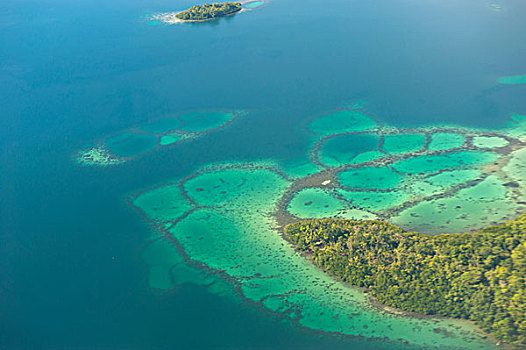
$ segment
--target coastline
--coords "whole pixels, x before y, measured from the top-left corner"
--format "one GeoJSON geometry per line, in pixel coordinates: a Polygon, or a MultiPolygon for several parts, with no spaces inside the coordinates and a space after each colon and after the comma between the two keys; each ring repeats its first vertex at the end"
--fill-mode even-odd
{"type": "MultiPolygon", "coordinates": [[[[242,7],[240,10],[223,16],[200,20],[183,20],[176,17],[179,14],[186,11],[186,10],[181,11],[165,12],[155,14],[150,16],[149,19],[152,21],[158,21],[162,23],[172,25],[172,24],[187,23],[201,23],[213,21],[222,18],[230,17],[243,12],[248,11],[254,10],[256,8],[246,8],[242,7]]],[[[241,1],[238,1],[242,6],[251,2],[255,2],[255,0],[245,0],[241,1]]],[[[266,0],[263,2],[266,3],[266,0]]]]}
{"type": "MultiPolygon", "coordinates": [[[[269,163],[239,163],[235,162],[207,166],[186,177],[152,188],[162,198],[186,198],[187,203],[195,201],[192,208],[179,216],[186,209],[158,217],[151,213],[152,207],[143,205],[136,208],[146,219],[157,227],[161,227],[164,222],[171,222],[173,226],[163,227],[161,235],[174,244],[180,244],[188,259],[215,273],[223,273],[236,289],[241,297],[252,305],[292,321],[297,327],[315,332],[327,332],[335,335],[393,342],[400,344],[405,342],[430,348],[437,343],[446,348],[494,349],[494,344],[489,344],[487,335],[471,324],[460,321],[432,317],[412,318],[379,311],[360,289],[332,277],[296,251],[294,246],[283,240],[270,213],[275,210],[275,200],[290,182],[269,163]],[[212,254],[199,250],[204,241],[215,247],[212,254]],[[239,232],[236,228],[243,227],[244,244],[239,245],[236,238],[239,232]],[[189,234],[198,221],[202,233],[196,236],[189,234]],[[260,185],[274,189],[271,194],[265,194],[256,189],[260,185]],[[222,226],[227,236],[214,234],[222,226]],[[235,256],[223,252],[232,250],[243,253],[235,256]],[[267,257],[270,247],[279,253],[267,257]],[[296,268],[282,270],[283,263],[296,268]],[[224,194],[235,201],[224,201],[224,194]],[[250,189],[248,195],[243,189],[250,189]],[[246,207],[252,208],[248,213],[246,207]],[[254,247],[261,249],[255,252],[254,247]]],[[[151,190],[145,189],[136,194],[148,196],[151,190]]]]}
{"type": "Polygon", "coordinates": [[[159,21],[166,24],[190,23],[199,23],[208,22],[222,18],[229,17],[244,11],[244,9],[222,16],[208,19],[198,20],[182,20],[176,17],[180,13],[185,11],[171,12],[163,13],[151,16],[150,19],[155,21],[159,21]]]}
{"type": "MultiPolygon", "coordinates": [[[[318,252],[326,249],[326,247],[312,250],[298,249],[299,246],[308,246],[309,240],[312,245],[316,246],[328,237],[320,238],[320,242],[312,243],[317,239],[307,235],[304,243],[302,240],[294,241],[298,236],[302,237],[300,233],[290,237],[286,232],[288,228],[280,226],[281,237],[291,245],[297,253],[308,260],[320,271],[334,279],[354,289],[361,291],[365,296],[371,307],[379,313],[408,318],[421,319],[437,323],[441,320],[457,323],[455,328],[460,329],[463,323],[478,330],[485,340],[497,347],[504,349],[522,349],[524,345],[521,341],[519,332],[516,338],[507,339],[499,332],[499,328],[494,326],[484,329],[487,325],[478,323],[482,320],[476,317],[472,318],[466,318],[461,316],[443,315],[432,313],[422,313],[418,311],[409,311],[399,307],[391,306],[380,301],[371,291],[367,286],[362,287],[345,280],[340,276],[323,267],[325,266],[319,263],[319,257],[318,252]],[[499,340],[499,333],[502,338],[499,340]]],[[[503,224],[496,225],[495,229],[502,229],[502,226],[509,223],[512,230],[521,234],[522,230],[517,231],[517,226],[514,225],[516,221],[520,221],[526,214],[522,214],[515,219],[507,221],[503,224]]],[[[482,228],[481,231],[486,231],[486,229],[491,229],[493,225],[482,228]]],[[[442,332],[439,328],[432,330],[438,333],[442,332]]],[[[300,227],[299,231],[304,231],[305,229],[300,227]]],[[[340,239],[337,243],[340,244],[340,239]]]]}
{"type": "Polygon", "coordinates": [[[489,342],[494,344],[504,350],[510,350],[514,349],[513,345],[507,343],[498,339],[490,333],[483,331],[474,321],[467,319],[428,314],[423,314],[389,306],[379,302],[375,296],[371,294],[369,289],[365,287],[361,287],[348,283],[339,276],[333,274],[315,264],[313,257],[314,254],[297,249],[294,243],[290,241],[284,232],[285,227],[279,227],[280,235],[287,243],[291,245],[296,252],[301,256],[307,259],[315,268],[339,282],[344,284],[348,287],[359,291],[364,294],[371,308],[382,314],[389,314],[396,317],[420,319],[423,320],[435,320],[454,321],[466,324],[477,329],[489,342]]]}

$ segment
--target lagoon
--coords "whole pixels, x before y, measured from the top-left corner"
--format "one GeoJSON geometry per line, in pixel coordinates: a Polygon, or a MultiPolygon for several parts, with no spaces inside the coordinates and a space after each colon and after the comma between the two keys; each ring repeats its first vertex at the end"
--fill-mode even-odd
{"type": "MultiPolygon", "coordinates": [[[[364,296],[327,278],[283,246],[269,223],[252,219],[250,210],[231,217],[248,202],[265,212],[286,186],[314,171],[352,161],[359,163],[423,149],[421,137],[413,137],[402,148],[396,138],[380,146],[377,135],[397,134],[392,130],[405,127],[408,135],[420,134],[414,129],[441,126],[426,146],[430,152],[464,148],[473,140],[456,132],[467,129],[489,148],[454,154],[475,164],[475,168],[450,168],[438,175],[433,164],[425,175],[411,174],[416,161],[400,160],[392,166],[409,182],[383,181],[381,191],[365,193],[367,182],[345,180],[349,188],[306,193],[290,206],[307,213],[299,205],[339,212],[342,197],[359,204],[363,211],[384,210],[402,205],[410,193],[436,193],[459,184],[446,176],[456,171],[454,179],[475,179],[488,158],[472,152],[501,152],[507,145],[481,138],[506,134],[512,113],[516,121],[526,113],[525,84],[497,84],[497,78],[526,72],[524,2],[516,0],[502,2],[500,12],[478,1],[426,3],[408,0],[385,3],[336,0],[329,5],[315,1],[276,0],[246,13],[208,23],[150,26],[147,19],[153,13],[182,10],[195,4],[189,1],[169,5],[164,1],[95,1],[34,0],[27,2],[7,0],[0,5],[0,72],[2,197],[0,260],[0,342],[8,348],[106,347],[143,348],[261,348],[402,349],[425,348],[419,340],[440,339],[455,347],[488,346],[484,341],[443,337],[426,325],[418,342],[406,343],[390,338],[371,340],[376,332],[389,335],[399,329],[405,341],[414,339],[415,318],[393,323],[396,318],[361,309],[364,296]],[[290,270],[281,284],[285,290],[319,279],[316,287],[291,297],[291,306],[316,297],[329,285],[336,297],[307,306],[303,323],[272,310],[283,308],[282,299],[266,297],[263,306],[254,301],[260,296],[276,295],[276,285],[266,286],[262,277],[242,283],[198,264],[187,264],[175,246],[156,245],[160,230],[130,202],[143,191],[142,204],[151,202],[155,194],[168,194],[171,205],[154,216],[177,215],[199,203],[215,207],[194,212],[181,221],[182,231],[171,226],[159,228],[179,237],[197,259],[240,279],[252,273],[272,275],[279,259],[289,259],[300,268],[290,270]],[[247,113],[227,126],[185,142],[165,131],[173,117],[201,112],[243,111],[247,113]],[[109,146],[128,160],[108,166],[78,166],[76,154],[124,133],[109,146]],[[220,190],[202,200],[209,189],[222,184],[216,175],[235,191],[238,177],[268,185],[273,191],[238,197],[229,204],[220,190]],[[228,258],[209,254],[222,231],[209,230],[201,218],[208,218],[228,234],[227,249],[245,228],[247,237],[228,258]],[[262,232],[274,259],[268,269],[249,258],[256,232],[262,232]],[[316,119],[359,104],[356,123],[335,123],[328,129],[316,119]],[[196,190],[191,206],[168,189],[183,180],[196,190]],[[359,309],[353,322],[325,310],[339,309],[340,304],[359,309]],[[365,139],[364,150],[342,147],[344,139],[365,139]],[[364,136],[330,136],[356,126],[364,136]],[[129,138],[130,134],[171,136],[154,144],[151,137],[129,138]],[[187,238],[183,232],[199,228],[201,236],[187,238]],[[245,177],[246,163],[259,169],[245,177]],[[232,265],[235,259],[248,262],[242,269],[232,265]],[[277,163],[288,176],[287,180],[275,171],[277,163]],[[318,152],[311,152],[324,136],[318,152]],[[346,335],[330,333],[344,328],[346,335]]],[[[429,230],[463,228],[472,223],[469,219],[440,227],[451,210],[445,210],[430,221],[419,217],[449,203],[448,198],[438,198],[426,205],[409,207],[395,218],[398,225],[429,230]]],[[[500,198],[501,181],[491,176],[477,188],[458,193],[471,208],[488,207],[492,199],[476,204],[468,198],[489,194],[500,198]]],[[[523,152],[515,151],[512,162],[503,168],[522,186],[523,152]]],[[[317,185],[337,178],[328,176],[303,180],[317,185]]],[[[501,207],[511,216],[516,205],[505,198],[501,207]]],[[[489,212],[484,221],[502,220],[500,213],[489,212]]],[[[346,207],[342,215],[364,214],[346,207]]],[[[515,128],[514,137],[523,137],[525,129],[515,128]]],[[[198,132],[204,128],[199,125],[184,132],[198,132]]],[[[222,125],[222,115],[216,114],[216,125],[222,125]]]]}

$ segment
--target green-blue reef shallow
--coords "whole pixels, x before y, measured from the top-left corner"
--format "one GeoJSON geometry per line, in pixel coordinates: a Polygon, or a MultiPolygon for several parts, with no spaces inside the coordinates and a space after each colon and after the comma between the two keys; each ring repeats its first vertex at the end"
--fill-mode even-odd
{"type": "Polygon", "coordinates": [[[264,5],[265,2],[263,1],[252,1],[244,3],[243,7],[249,9],[253,9],[261,6],[264,5]]]}
{"type": "Polygon", "coordinates": [[[497,81],[498,83],[507,85],[511,85],[526,84],[526,73],[521,75],[503,76],[498,78],[497,81]]]}
{"type": "Polygon", "coordinates": [[[471,319],[485,330],[518,347],[526,345],[526,299],[524,293],[526,281],[526,213],[501,225],[489,226],[478,232],[434,235],[405,232],[398,227],[379,220],[364,221],[342,220],[332,218],[307,220],[287,225],[284,232],[287,239],[299,249],[309,255],[317,266],[351,284],[365,288],[380,302],[389,306],[421,313],[471,319]]]}
{"type": "Polygon", "coordinates": [[[285,225],[306,218],[384,219],[408,229],[430,234],[471,231],[513,218],[526,210],[526,184],[524,178],[526,160],[523,118],[512,118],[509,128],[496,131],[451,127],[432,127],[404,129],[380,125],[360,109],[347,108],[310,120],[305,129],[311,134],[312,146],[308,161],[300,160],[292,162],[261,161],[210,165],[182,179],[140,192],[130,198],[130,203],[157,228],[159,235],[146,247],[145,260],[151,269],[150,286],[162,290],[176,288],[179,283],[190,282],[208,285],[223,293],[229,284],[244,299],[268,311],[308,329],[420,345],[426,348],[484,349],[493,347],[495,343],[471,324],[458,320],[421,317],[405,314],[376,305],[361,291],[336,280],[320,271],[283,239],[280,233],[285,225]],[[151,249],[162,250],[158,259],[151,249]],[[196,278],[188,278],[189,271],[194,271],[196,278]]]}
{"type": "Polygon", "coordinates": [[[120,132],[116,135],[108,137],[97,144],[80,151],[75,155],[78,164],[91,166],[96,165],[103,166],[119,164],[142,156],[161,148],[174,145],[203,136],[227,126],[237,118],[245,113],[241,111],[208,111],[184,114],[160,119],[153,122],[120,132]]]}
{"type": "MultiPolygon", "coordinates": [[[[180,245],[185,258],[212,273],[220,274],[234,286],[241,297],[267,310],[307,328],[350,335],[403,341],[427,346],[437,345],[443,348],[451,347],[488,348],[483,336],[474,328],[460,321],[450,320],[409,318],[377,309],[361,291],[349,287],[325,274],[296,252],[276,231],[277,222],[273,214],[277,202],[291,183],[280,172],[264,165],[263,164],[223,166],[199,172],[176,184],[171,184],[165,193],[174,203],[173,217],[168,217],[164,211],[148,200],[141,200],[149,191],[139,194],[130,201],[144,213],[161,212],[153,215],[158,220],[151,220],[158,226],[161,237],[167,244],[180,245]],[[192,208],[182,214],[187,205],[192,208]]],[[[164,289],[175,287],[170,258],[164,257],[150,264],[152,287],[164,289]]],[[[175,267],[180,266],[180,260],[172,257],[175,267]]]]}
{"type": "MultiPolygon", "coordinates": [[[[506,165],[517,151],[525,147],[525,119],[518,115],[513,115],[507,127],[497,130],[470,129],[456,126],[401,129],[376,123],[359,109],[351,109],[322,116],[312,120],[306,126],[306,131],[316,131],[310,156],[312,162],[323,169],[315,175],[323,178],[327,185],[321,185],[321,182],[309,184],[310,187],[320,187],[333,191],[333,195],[346,201],[351,208],[362,211],[355,219],[364,218],[363,211],[411,230],[428,233],[459,232],[470,231],[511,219],[519,213],[526,211],[523,195],[517,186],[522,175],[518,170],[506,172],[506,165]]],[[[295,218],[305,218],[305,215],[294,214],[295,218]]]]}

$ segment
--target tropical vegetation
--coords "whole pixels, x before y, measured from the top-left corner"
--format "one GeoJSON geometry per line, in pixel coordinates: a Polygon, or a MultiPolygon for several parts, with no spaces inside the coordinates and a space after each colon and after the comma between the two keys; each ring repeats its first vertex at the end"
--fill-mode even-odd
{"type": "Polygon", "coordinates": [[[233,14],[241,10],[241,3],[237,2],[228,2],[224,3],[214,3],[210,4],[198,5],[193,6],[187,10],[179,13],[175,16],[179,19],[187,21],[202,21],[211,20],[216,18],[225,16],[233,14]]]}
{"type": "Polygon", "coordinates": [[[285,229],[285,235],[299,250],[308,254],[319,267],[353,285],[365,288],[382,304],[412,312],[469,319],[494,336],[518,347],[526,347],[526,213],[516,219],[500,225],[488,227],[474,233],[429,235],[404,231],[398,227],[382,221],[356,221],[336,219],[313,219],[290,224],[285,229]]]}

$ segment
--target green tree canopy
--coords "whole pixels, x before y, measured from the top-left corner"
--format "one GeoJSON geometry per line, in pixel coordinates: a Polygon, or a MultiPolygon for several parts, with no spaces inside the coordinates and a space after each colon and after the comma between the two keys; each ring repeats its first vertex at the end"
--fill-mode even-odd
{"type": "Polygon", "coordinates": [[[237,2],[228,2],[224,3],[214,3],[210,4],[198,5],[193,6],[187,10],[177,14],[176,17],[182,20],[191,21],[204,21],[213,19],[233,14],[241,10],[241,3],[237,2]]]}
{"type": "Polygon", "coordinates": [[[526,345],[526,213],[514,220],[501,225],[488,227],[475,233],[429,235],[407,232],[398,227],[382,221],[356,221],[336,219],[319,219],[307,220],[288,225],[285,230],[285,236],[300,250],[308,253],[319,267],[353,285],[367,288],[378,301],[386,305],[413,312],[468,319],[472,320],[484,330],[503,340],[521,347],[526,345]]]}

